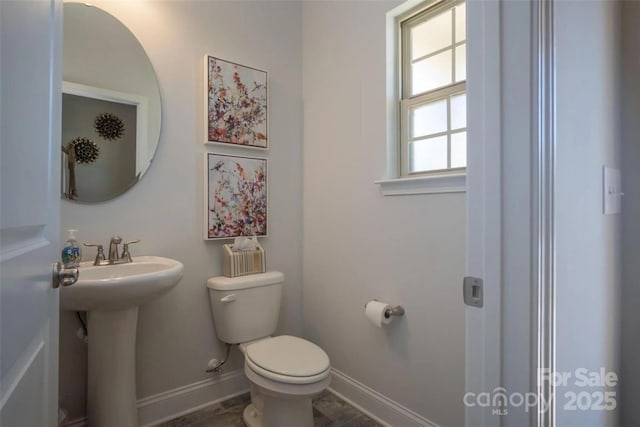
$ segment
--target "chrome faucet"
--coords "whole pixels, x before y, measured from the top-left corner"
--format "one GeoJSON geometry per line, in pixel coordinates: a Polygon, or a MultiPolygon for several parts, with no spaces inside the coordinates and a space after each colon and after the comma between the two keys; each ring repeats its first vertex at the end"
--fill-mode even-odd
{"type": "Polygon", "coordinates": [[[96,244],[84,243],[84,246],[89,247],[97,247],[97,254],[94,261],[94,266],[107,265],[108,265],[108,263],[105,259],[104,253],[103,246],[102,244],[96,244]]]}
{"type": "Polygon", "coordinates": [[[118,251],[118,245],[122,242],[122,238],[118,236],[113,236],[110,241],[108,255],[108,259],[111,264],[115,263],[120,259],[118,251]]]}
{"type": "Polygon", "coordinates": [[[136,240],[128,241],[123,244],[123,251],[121,255],[119,255],[118,246],[122,242],[122,238],[118,236],[113,236],[110,241],[108,254],[108,258],[105,258],[103,247],[101,244],[96,244],[84,243],[84,246],[91,247],[97,247],[97,253],[93,265],[96,266],[113,265],[133,262],[129,249],[130,244],[138,243],[140,240],[136,240]]]}
{"type": "Polygon", "coordinates": [[[129,241],[124,243],[123,245],[123,249],[120,260],[123,262],[127,262],[129,263],[133,262],[132,259],[131,255],[129,251],[129,245],[132,244],[137,243],[141,240],[137,239],[135,240],[129,241]]]}

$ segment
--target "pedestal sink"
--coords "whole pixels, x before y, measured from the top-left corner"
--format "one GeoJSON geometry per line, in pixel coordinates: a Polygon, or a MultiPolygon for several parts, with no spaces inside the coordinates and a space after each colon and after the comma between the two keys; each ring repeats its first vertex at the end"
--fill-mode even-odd
{"type": "Polygon", "coordinates": [[[63,310],[88,312],[89,343],[88,348],[88,425],[92,427],[138,427],[136,400],[135,365],[135,351],[137,316],[139,306],[169,291],[182,279],[183,264],[173,259],[153,256],[138,256],[130,263],[94,267],[92,262],[81,262],[79,279],[74,285],[61,288],[60,305],[63,310]]]}

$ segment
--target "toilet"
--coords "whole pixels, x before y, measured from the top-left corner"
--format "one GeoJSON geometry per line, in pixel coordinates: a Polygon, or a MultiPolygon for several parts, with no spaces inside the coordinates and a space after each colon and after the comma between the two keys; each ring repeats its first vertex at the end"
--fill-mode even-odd
{"type": "Polygon", "coordinates": [[[238,345],[245,358],[244,371],[251,384],[251,402],[244,411],[243,418],[248,427],[313,427],[313,415],[311,399],[330,385],[330,363],[327,354],[318,346],[304,339],[288,335],[272,336],[277,327],[284,276],[282,272],[272,271],[264,273],[231,278],[222,276],[210,278],[207,283],[217,336],[223,342],[238,345]]]}

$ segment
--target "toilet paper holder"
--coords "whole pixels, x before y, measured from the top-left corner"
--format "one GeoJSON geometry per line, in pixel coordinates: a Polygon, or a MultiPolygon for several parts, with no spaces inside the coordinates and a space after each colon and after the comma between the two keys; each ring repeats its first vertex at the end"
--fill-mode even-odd
{"type": "Polygon", "coordinates": [[[402,316],[405,314],[405,310],[403,306],[399,305],[395,306],[390,309],[385,310],[385,317],[388,318],[392,316],[402,316]]]}
{"type": "MultiPolygon", "coordinates": [[[[384,314],[385,318],[389,318],[392,316],[402,316],[405,314],[405,310],[403,306],[399,305],[396,305],[387,310],[386,309],[384,314]]],[[[378,301],[380,300],[374,299],[372,300],[374,301],[378,301]]],[[[367,305],[368,304],[365,304],[365,309],[367,305]]]]}

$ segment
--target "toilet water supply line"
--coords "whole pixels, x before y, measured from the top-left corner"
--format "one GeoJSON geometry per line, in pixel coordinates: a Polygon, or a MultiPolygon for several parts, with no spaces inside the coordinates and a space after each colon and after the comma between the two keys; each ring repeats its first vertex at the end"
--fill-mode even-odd
{"type": "Polygon", "coordinates": [[[77,317],[80,322],[82,326],[82,328],[77,330],[76,336],[80,339],[84,341],[86,343],[88,343],[88,330],[85,322],[82,317],[82,315],[80,312],[76,312],[77,317]]]}
{"type": "Polygon", "coordinates": [[[220,372],[222,371],[222,367],[227,361],[229,357],[230,353],[230,349],[232,344],[227,343],[226,346],[226,353],[225,358],[221,361],[215,358],[211,359],[208,364],[208,368],[206,370],[207,373],[215,373],[220,372]]]}

